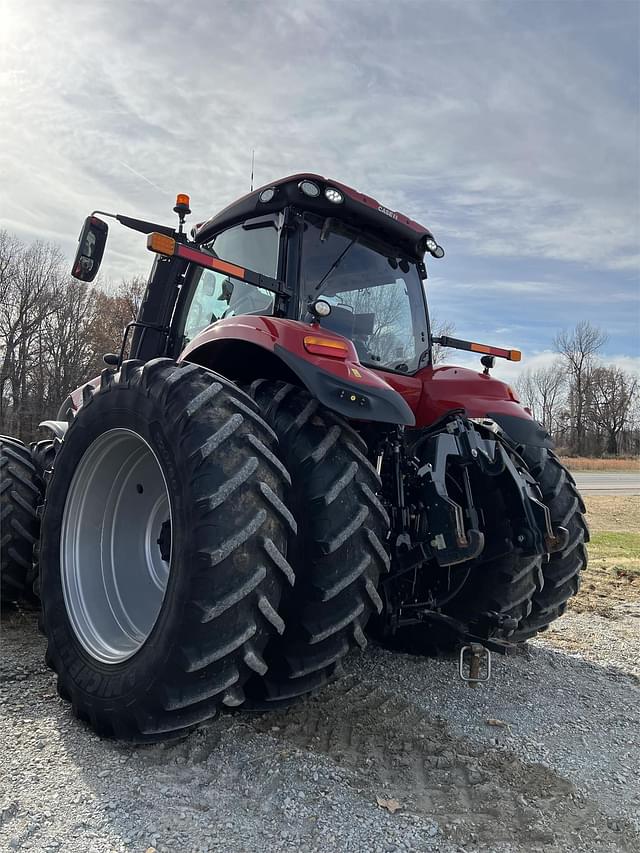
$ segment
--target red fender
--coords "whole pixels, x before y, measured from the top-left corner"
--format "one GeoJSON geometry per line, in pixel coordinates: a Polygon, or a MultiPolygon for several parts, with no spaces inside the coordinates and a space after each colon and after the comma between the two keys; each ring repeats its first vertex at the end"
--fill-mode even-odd
{"type": "MultiPolygon", "coordinates": [[[[269,352],[283,364],[288,374],[293,373],[323,404],[349,418],[370,421],[380,421],[414,426],[415,417],[411,407],[387,380],[387,375],[363,366],[360,362],[354,344],[346,338],[315,323],[309,324],[294,320],[256,315],[241,315],[217,321],[203,330],[188,344],[179,359],[206,364],[216,370],[216,360],[229,347],[233,353],[243,343],[253,345],[269,352]],[[340,357],[310,352],[305,346],[305,339],[311,337],[327,339],[341,345],[340,357]]],[[[256,378],[260,376],[260,365],[251,370],[256,378]]]]}

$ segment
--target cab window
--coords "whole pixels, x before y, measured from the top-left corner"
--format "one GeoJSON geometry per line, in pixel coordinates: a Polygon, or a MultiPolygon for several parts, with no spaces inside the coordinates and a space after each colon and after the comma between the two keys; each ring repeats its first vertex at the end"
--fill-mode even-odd
{"type": "MultiPolygon", "coordinates": [[[[183,333],[185,345],[203,329],[222,318],[244,314],[272,315],[275,296],[270,291],[247,284],[224,274],[196,267],[191,279],[183,333]]],[[[279,239],[279,230],[274,218],[262,219],[251,220],[223,231],[201,248],[216,257],[273,278],[277,278],[279,239]]]]}

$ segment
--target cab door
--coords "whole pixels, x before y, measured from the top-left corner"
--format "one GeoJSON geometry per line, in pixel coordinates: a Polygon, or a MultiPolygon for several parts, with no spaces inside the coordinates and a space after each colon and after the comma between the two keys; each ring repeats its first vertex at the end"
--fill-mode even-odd
{"type": "MultiPolygon", "coordinates": [[[[275,298],[272,292],[241,281],[223,273],[192,265],[188,271],[172,325],[175,330],[173,354],[175,358],[199,332],[221,319],[242,314],[273,315],[275,298]]],[[[199,248],[222,260],[273,278],[279,278],[281,268],[283,229],[281,216],[270,215],[247,220],[223,230],[199,248]]]]}

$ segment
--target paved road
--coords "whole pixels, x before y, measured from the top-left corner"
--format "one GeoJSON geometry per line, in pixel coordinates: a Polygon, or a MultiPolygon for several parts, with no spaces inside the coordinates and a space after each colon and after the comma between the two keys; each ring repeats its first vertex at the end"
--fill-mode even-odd
{"type": "Polygon", "coordinates": [[[640,471],[598,471],[596,472],[572,472],[578,488],[582,494],[593,495],[599,494],[608,495],[640,495],[640,471]]]}

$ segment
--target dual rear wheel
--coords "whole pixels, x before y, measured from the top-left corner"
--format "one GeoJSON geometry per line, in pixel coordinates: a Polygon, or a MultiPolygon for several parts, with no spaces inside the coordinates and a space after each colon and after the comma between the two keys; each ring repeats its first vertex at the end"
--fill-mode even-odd
{"type": "Polygon", "coordinates": [[[147,363],[125,362],[119,372],[104,370],[100,383],[85,387],[83,406],[70,425],[47,485],[40,552],[43,617],[49,665],[57,672],[59,694],[102,735],[140,741],[182,731],[213,715],[219,706],[286,699],[309,692],[332,678],[349,648],[366,644],[364,629],[370,614],[381,607],[376,584],[390,563],[384,544],[389,519],[377,495],[381,485],[361,439],[344,421],[328,413],[304,391],[282,383],[256,382],[247,393],[202,367],[159,359],[147,363]]]}

